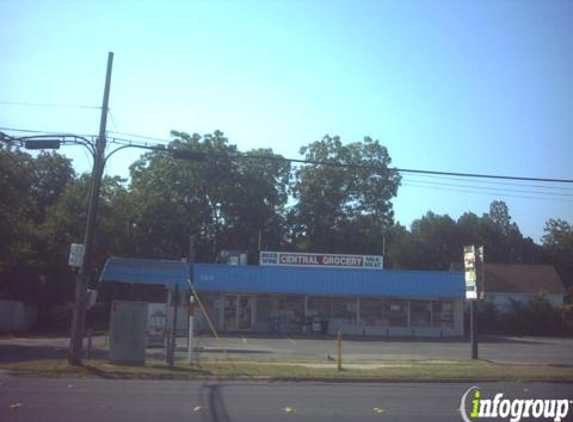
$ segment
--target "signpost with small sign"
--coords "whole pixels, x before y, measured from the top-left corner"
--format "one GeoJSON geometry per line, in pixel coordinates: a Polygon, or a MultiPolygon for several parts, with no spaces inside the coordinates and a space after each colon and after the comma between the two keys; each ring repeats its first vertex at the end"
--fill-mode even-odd
{"type": "Polygon", "coordinates": [[[83,244],[78,244],[72,243],[70,246],[69,260],[68,263],[69,266],[78,268],[82,266],[82,263],[85,252],[85,248],[83,244]]]}
{"type": "Polygon", "coordinates": [[[478,352],[477,311],[477,301],[484,298],[483,283],[483,272],[484,250],[483,246],[476,248],[474,245],[464,246],[464,260],[465,282],[466,299],[470,302],[470,329],[471,351],[471,359],[478,359],[478,352]]]}

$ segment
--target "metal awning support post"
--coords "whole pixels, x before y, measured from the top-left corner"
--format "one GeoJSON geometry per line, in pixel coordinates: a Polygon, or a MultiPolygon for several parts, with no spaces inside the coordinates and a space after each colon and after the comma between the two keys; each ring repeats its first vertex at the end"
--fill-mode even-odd
{"type": "Polygon", "coordinates": [[[168,357],[168,363],[169,369],[173,369],[174,365],[175,353],[176,349],[177,327],[177,313],[178,307],[179,291],[178,286],[176,283],[174,292],[173,303],[173,319],[172,323],[171,336],[169,340],[168,357]]]}

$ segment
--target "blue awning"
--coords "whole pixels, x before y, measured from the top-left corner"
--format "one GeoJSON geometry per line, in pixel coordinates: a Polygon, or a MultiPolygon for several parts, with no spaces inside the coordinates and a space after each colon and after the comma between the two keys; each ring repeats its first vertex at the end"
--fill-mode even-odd
{"type": "Polygon", "coordinates": [[[169,289],[174,289],[176,284],[181,289],[189,289],[187,280],[189,277],[189,265],[186,261],[146,259],[112,257],[107,260],[99,278],[99,282],[113,282],[163,285],[169,289]]]}
{"type": "MultiPolygon", "coordinates": [[[[233,266],[221,264],[195,264],[194,269],[194,283],[198,291],[246,293],[360,296],[364,297],[373,296],[421,298],[465,298],[465,292],[463,272],[418,271],[287,267],[243,266],[233,266]]],[[[160,284],[172,290],[177,285],[180,290],[188,290],[189,264],[183,261],[151,260],[124,258],[109,258],[100,276],[102,282],[114,281],[131,283],[160,284]]]]}

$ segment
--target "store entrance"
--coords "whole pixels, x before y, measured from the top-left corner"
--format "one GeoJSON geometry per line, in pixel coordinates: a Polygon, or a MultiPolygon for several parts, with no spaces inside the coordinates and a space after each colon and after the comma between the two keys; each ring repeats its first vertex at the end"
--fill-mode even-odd
{"type": "Polygon", "coordinates": [[[253,330],[254,312],[254,297],[250,296],[236,295],[225,295],[224,308],[224,315],[225,329],[230,330],[253,330]]]}

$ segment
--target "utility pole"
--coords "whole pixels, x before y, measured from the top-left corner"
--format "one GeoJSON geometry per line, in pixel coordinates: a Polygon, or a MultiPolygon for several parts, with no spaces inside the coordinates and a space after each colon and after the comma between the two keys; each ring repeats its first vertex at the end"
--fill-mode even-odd
{"type": "Polygon", "coordinates": [[[68,360],[70,365],[81,365],[86,313],[87,292],[90,276],[90,266],[92,262],[92,254],[98,203],[105,160],[104,154],[106,146],[106,130],[110,89],[113,58],[113,53],[109,51],[108,58],[104,92],[101,112],[99,136],[96,145],[96,151],[92,173],[90,193],[87,215],[87,220],[84,238],[84,256],[76,279],[75,292],[75,304],[73,313],[68,360]]]}
{"type": "Polygon", "coordinates": [[[190,285],[189,300],[189,304],[188,339],[188,363],[192,364],[193,350],[194,324],[195,302],[195,298],[193,295],[193,291],[192,286],[195,281],[194,278],[194,269],[196,253],[196,239],[194,235],[190,235],[189,240],[189,277],[188,281],[190,285]]]}
{"type": "Polygon", "coordinates": [[[470,300],[470,333],[471,351],[470,355],[473,360],[478,359],[478,335],[477,312],[477,300],[470,300]]]}

